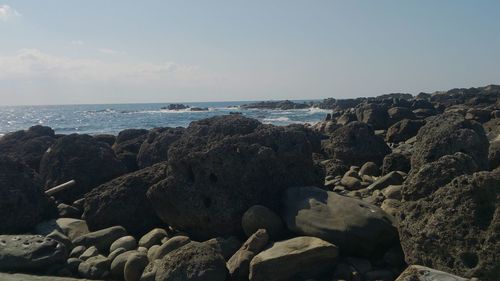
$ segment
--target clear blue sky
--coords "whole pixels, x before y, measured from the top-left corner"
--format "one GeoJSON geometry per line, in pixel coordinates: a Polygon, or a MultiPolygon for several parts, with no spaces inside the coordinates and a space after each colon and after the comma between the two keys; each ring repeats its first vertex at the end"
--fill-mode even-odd
{"type": "Polygon", "coordinates": [[[0,0],[0,104],[48,104],[250,100],[273,99],[303,99],[333,97],[340,98],[375,95],[392,92],[417,92],[500,83],[500,1],[305,1],[229,1],[102,1],[26,0],[22,1],[0,0]]]}

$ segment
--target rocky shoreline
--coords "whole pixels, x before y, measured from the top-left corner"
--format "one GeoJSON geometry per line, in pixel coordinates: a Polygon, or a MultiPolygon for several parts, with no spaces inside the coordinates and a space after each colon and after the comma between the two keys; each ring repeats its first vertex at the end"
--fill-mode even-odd
{"type": "Polygon", "coordinates": [[[500,272],[500,121],[500,86],[479,87],[416,95],[397,94],[346,100],[325,99],[320,106],[332,110],[325,120],[313,126],[306,125],[272,126],[235,113],[192,122],[187,128],[128,129],[117,135],[56,135],[50,127],[36,126],[0,137],[0,280],[30,280],[114,280],[171,281],[175,280],[252,281],[356,281],[499,280],[500,272]]]}

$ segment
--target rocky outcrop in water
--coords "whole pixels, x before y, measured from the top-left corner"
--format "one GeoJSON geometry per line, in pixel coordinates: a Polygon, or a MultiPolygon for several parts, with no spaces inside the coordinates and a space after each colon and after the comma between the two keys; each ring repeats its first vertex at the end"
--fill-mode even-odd
{"type": "Polygon", "coordinates": [[[311,107],[311,105],[306,103],[298,103],[287,100],[283,101],[266,101],[247,104],[241,105],[240,107],[244,109],[275,109],[282,110],[299,109],[303,109],[311,107]]]}

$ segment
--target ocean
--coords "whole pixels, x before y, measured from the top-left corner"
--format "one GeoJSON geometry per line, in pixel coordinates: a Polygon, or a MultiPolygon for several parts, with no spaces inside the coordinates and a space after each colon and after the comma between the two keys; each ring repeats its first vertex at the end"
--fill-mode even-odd
{"type": "Polygon", "coordinates": [[[240,112],[244,116],[255,118],[265,124],[284,125],[302,123],[313,124],[324,119],[329,111],[316,108],[289,110],[242,109],[238,106],[251,102],[243,101],[239,102],[214,102],[182,103],[192,107],[208,108],[208,111],[172,110],[160,109],[169,103],[132,104],[71,105],[31,106],[0,106],[0,136],[12,131],[23,130],[35,125],[51,126],[57,134],[69,134],[73,133],[86,134],[116,134],[124,129],[133,128],[142,128],[149,129],[157,127],[187,127],[190,122],[214,116],[228,114],[232,112],[240,112]]]}

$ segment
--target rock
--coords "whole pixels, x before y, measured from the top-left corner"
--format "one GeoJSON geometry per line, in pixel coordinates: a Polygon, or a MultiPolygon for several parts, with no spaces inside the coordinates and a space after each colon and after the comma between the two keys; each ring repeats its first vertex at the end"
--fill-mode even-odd
{"type": "Polygon", "coordinates": [[[121,176],[111,181],[101,185],[85,195],[84,210],[84,216],[90,228],[94,230],[100,229],[116,225],[120,225],[124,227],[131,233],[137,235],[142,235],[154,227],[163,224],[156,214],[149,201],[146,196],[148,188],[166,177],[166,164],[161,163],[135,172],[121,176]]]}
{"type": "Polygon", "coordinates": [[[86,221],[78,219],[66,218],[60,218],[56,220],[57,227],[62,230],[63,233],[72,241],[81,236],[89,233],[88,227],[86,221]]]}
{"type": "Polygon", "coordinates": [[[229,271],[230,280],[235,281],[243,281],[248,280],[250,263],[254,256],[262,251],[269,241],[269,236],[265,229],[260,229],[253,234],[252,234],[236,253],[229,259],[226,265],[229,271]]]}
{"type": "Polygon", "coordinates": [[[99,255],[99,251],[95,246],[91,246],[83,252],[78,258],[84,261],[92,257],[98,256],[99,255]]]}
{"type": "Polygon", "coordinates": [[[53,130],[49,127],[37,125],[29,128],[29,130],[12,132],[0,138],[0,155],[7,156],[17,161],[25,164],[35,171],[38,171],[41,159],[45,152],[55,141],[55,135],[53,130]]]}
{"type": "Polygon", "coordinates": [[[161,245],[152,245],[154,246],[150,246],[152,247],[148,249],[147,257],[148,255],[148,260],[152,262],[154,261],[154,258],[156,254],[156,252],[160,246],[161,245]]]}
{"type": "Polygon", "coordinates": [[[375,135],[371,126],[361,122],[352,122],[336,130],[328,140],[323,142],[323,148],[326,154],[331,158],[340,160],[347,165],[362,165],[367,162],[374,162],[381,165],[384,156],[391,152],[390,150],[381,137],[375,135]]]}
{"type": "Polygon", "coordinates": [[[499,214],[500,210],[500,170],[495,170],[491,172],[478,172],[471,175],[463,175],[456,178],[448,184],[439,188],[433,193],[419,200],[406,202],[401,209],[399,228],[400,240],[408,264],[420,264],[466,277],[476,277],[482,280],[496,280],[500,274],[500,268],[496,257],[500,250],[500,244],[497,239],[500,222],[499,214]]]}
{"type": "Polygon", "coordinates": [[[134,250],[130,251],[128,251],[120,254],[113,259],[110,266],[110,270],[111,276],[112,276],[119,279],[123,279],[124,275],[124,269],[127,261],[129,257],[133,255],[138,254],[138,251],[134,250]]]}
{"type": "Polygon", "coordinates": [[[389,116],[387,111],[387,107],[385,105],[372,103],[363,104],[356,108],[356,112],[357,120],[368,124],[372,125],[375,130],[382,129],[386,129],[389,123],[389,116]]]}
{"type": "Polygon", "coordinates": [[[402,186],[403,185],[390,185],[388,186],[382,190],[382,193],[386,198],[391,199],[401,200],[402,198],[401,192],[402,186]]]}
{"type": "Polygon", "coordinates": [[[74,134],[60,137],[44,155],[40,164],[40,174],[44,181],[45,188],[51,188],[71,180],[76,180],[76,186],[66,190],[57,193],[57,199],[66,203],[74,201],[93,188],[107,181],[124,173],[126,169],[115,156],[113,151],[107,144],[98,141],[87,135],[81,135],[74,134]]]}
{"type": "Polygon", "coordinates": [[[487,122],[482,124],[484,130],[487,136],[488,140],[493,141],[497,139],[500,134],[500,118],[494,118],[496,119],[491,119],[491,120],[487,122]]]}
{"type": "Polygon", "coordinates": [[[142,274],[145,268],[148,264],[149,262],[146,254],[137,253],[129,256],[125,265],[124,270],[124,277],[125,281],[139,281],[142,274]]]}
{"type": "Polygon", "coordinates": [[[78,279],[66,277],[45,276],[33,275],[21,274],[15,273],[17,274],[0,273],[0,280],[5,281],[91,281],[88,279],[78,279]]]}
{"type": "Polygon", "coordinates": [[[71,258],[69,258],[66,262],[66,267],[74,274],[78,273],[78,268],[79,266],[83,261],[77,258],[73,257],[71,258]]]}
{"type": "Polygon", "coordinates": [[[438,160],[440,157],[460,152],[467,154],[472,157],[481,170],[487,169],[488,163],[488,142],[483,129],[479,123],[469,120],[465,120],[463,116],[455,113],[446,113],[435,117],[429,118],[427,123],[420,129],[417,135],[417,141],[414,152],[411,158],[412,169],[418,170],[424,164],[438,160]]]}
{"type": "Polygon", "coordinates": [[[455,177],[466,174],[471,174],[478,171],[478,167],[474,161],[469,155],[459,152],[452,155],[447,155],[440,158],[436,161],[423,165],[418,171],[414,171],[409,175],[402,188],[402,198],[408,201],[415,200],[426,197],[441,187],[452,181],[455,177]]]}
{"type": "Polygon", "coordinates": [[[43,192],[42,184],[40,179],[32,169],[27,166],[8,157],[0,156],[0,233],[6,234],[11,233],[15,234],[32,230],[44,218],[48,216],[55,215],[56,211],[55,206],[43,192]]]}
{"type": "Polygon", "coordinates": [[[366,281],[380,281],[378,280],[390,281],[394,280],[394,273],[390,270],[384,269],[380,269],[382,270],[375,270],[367,272],[364,275],[366,281]]]}
{"type": "Polygon", "coordinates": [[[101,255],[96,256],[92,257],[87,260],[80,263],[78,267],[78,271],[80,275],[86,278],[94,279],[98,279],[105,278],[109,275],[109,270],[110,260],[105,257],[101,255]]]}
{"type": "Polygon", "coordinates": [[[372,176],[379,176],[380,174],[380,169],[378,165],[373,162],[365,162],[367,163],[363,164],[359,171],[359,175],[361,176],[365,175],[372,176]]]}
{"type": "Polygon", "coordinates": [[[280,217],[275,213],[271,210],[266,207],[260,205],[256,205],[251,207],[243,214],[242,221],[242,227],[248,238],[253,234],[260,229],[266,229],[269,235],[274,238],[278,238],[283,232],[283,223],[280,217]]]}
{"type": "Polygon", "coordinates": [[[57,206],[59,217],[64,218],[80,218],[81,214],[81,212],[79,209],[67,204],[62,203],[58,205],[57,206]]]}
{"type": "Polygon", "coordinates": [[[389,124],[393,124],[402,120],[407,119],[416,119],[416,117],[414,113],[409,109],[405,107],[391,107],[393,108],[389,108],[387,112],[389,116],[389,124]]]}
{"type": "Polygon", "coordinates": [[[41,271],[46,269],[46,267],[56,264],[61,264],[65,262],[67,257],[67,251],[64,245],[56,240],[38,235],[0,235],[0,271],[28,272],[41,271]]]}
{"type": "Polygon", "coordinates": [[[442,281],[440,280],[447,281],[474,281],[471,279],[463,278],[458,276],[441,271],[426,267],[418,265],[409,265],[401,274],[395,281],[426,281],[431,280],[442,281]]]}
{"type": "Polygon", "coordinates": [[[208,245],[214,249],[223,256],[225,260],[229,259],[240,247],[241,243],[239,239],[233,236],[229,236],[231,237],[225,238],[221,237],[213,238],[202,243],[204,243],[208,245]]]}
{"type": "Polygon", "coordinates": [[[247,109],[277,109],[282,110],[299,109],[303,109],[308,108],[311,106],[309,104],[305,103],[298,103],[287,100],[283,101],[265,101],[246,104],[241,105],[240,108],[247,109]]]}
{"type": "Polygon", "coordinates": [[[87,250],[86,247],[82,246],[77,246],[72,249],[69,255],[69,257],[74,258],[78,258],[80,256],[87,250]]]}
{"type": "Polygon", "coordinates": [[[116,136],[109,134],[101,134],[97,135],[94,135],[93,138],[98,141],[106,143],[111,147],[115,142],[116,140],[116,136]]]}
{"type": "Polygon", "coordinates": [[[184,231],[195,239],[203,240],[214,237],[236,235],[241,233],[241,217],[248,208],[257,204],[276,209],[275,203],[278,199],[280,192],[290,186],[314,183],[320,184],[323,177],[319,175],[312,159],[312,148],[320,143],[312,145],[311,132],[303,127],[295,126],[280,127],[262,124],[256,120],[237,115],[225,115],[192,122],[178,141],[170,146],[169,155],[168,178],[149,188],[147,195],[160,218],[174,228],[184,231]]]}
{"type": "Polygon", "coordinates": [[[383,211],[390,215],[394,217],[398,217],[399,211],[401,204],[402,203],[398,200],[394,199],[385,199],[382,203],[380,207],[383,211]]]}
{"type": "Polygon", "coordinates": [[[414,120],[404,119],[394,124],[388,128],[386,136],[386,142],[396,143],[403,142],[411,138],[411,137],[416,136],[419,130],[426,122],[422,120],[414,120]]]}
{"type": "Polygon", "coordinates": [[[411,166],[410,157],[404,154],[400,153],[391,153],[387,155],[386,155],[383,160],[382,170],[382,174],[387,174],[392,171],[398,171],[409,172],[411,168],[411,166]]]}
{"type": "Polygon", "coordinates": [[[500,166],[500,141],[494,141],[490,143],[488,156],[489,168],[493,170],[499,166],[500,166]]]}
{"type": "Polygon", "coordinates": [[[190,238],[186,236],[176,236],[171,238],[159,247],[152,256],[152,260],[160,259],[171,252],[191,242],[190,238]]]}
{"type": "Polygon", "coordinates": [[[158,281],[177,280],[190,281],[199,280],[222,281],[226,280],[227,270],[225,264],[224,258],[209,246],[202,243],[192,242],[184,246],[165,256],[159,263],[157,267],[156,276],[154,280],[158,281]]]}
{"type": "Polygon", "coordinates": [[[111,244],[109,251],[110,253],[119,248],[123,248],[127,250],[127,251],[131,250],[135,250],[137,247],[137,243],[136,239],[132,236],[125,236],[118,239],[111,244]]]}
{"type": "Polygon", "coordinates": [[[342,125],[346,125],[352,122],[358,121],[355,113],[351,112],[345,112],[338,118],[337,119],[337,124],[342,125]]]}
{"type": "Polygon", "coordinates": [[[268,249],[261,252],[251,260],[249,281],[271,281],[288,280],[295,276],[299,275],[303,278],[316,276],[330,270],[334,264],[338,256],[338,250],[336,246],[318,238],[312,237],[298,237],[283,241],[276,242],[268,249]]]}
{"type": "Polygon", "coordinates": [[[349,176],[346,176],[342,177],[340,184],[349,190],[356,190],[361,188],[361,184],[360,180],[354,177],[349,176]]]}
{"type": "Polygon", "coordinates": [[[72,249],[72,244],[70,239],[65,235],[59,231],[57,230],[55,230],[53,231],[47,235],[45,236],[48,238],[50,238],[55,240],[63,244],[68,251],[71,249],[72,249]]]}
{"type": "Polygon", "coordinates": [[[343,254],[367,257],[378,254],[386,250],[397,237],[397,232],[391,217],[378,207],[353,198],[345,197],[332,192],[328,192],[315,187],[299,187],[288,189],[284,197],[284,220],[289,229],[297,234],[317,237],[340,246],[343,254]]]}
{"type": "Polygon", "coordinates": [[[320,162],[322,163],[319,164],[324,168],[326,176],[334,176],[332,177],[338,176],[343,174],[349,170],[349,167],[340,160],[336,159],[331,159],[320,162]]]}
{"type": "Polygon", "coordinates": [[[160,228],[155,228],[150,231],[140,238],[138,245],[142,247],[150,248],[154,245],[160,245],[162,239],[168,236],[167,232],[164,229],[160,228]]]}
{"type": "Polygon", "coordinates": [[[126,252],[128,251],[124,248],[117,248],[108,255],[108,258],[111,262],[114,261],[115,258],[121,254],[126,252]]]}
{"type": "Polygon", "coordinates": [[[484,123],[490,120],[491,118],[491,110],[476,108],[469,108],[465,116],[466,119],[476,121],[480,123],[484,123]]]}
{"type": "Polygon", "coordinates": [[[106,253],[109,249],[111,244],[118,239],[122,237],[127,235],[126,231],[123,227],[119,226],[112,227],[93,232],[88,233],[77,238],[73,242],[74,246],[78,246],[82,245],[88,248],[93,245],[97,247],[101,253],[106,253]]]}
{"type": "Polygon", "coordinates": [[[390,185],[400,185],[402,184],[404,180],[401,174],[396,171],[393,171],[389,173],[378,179],[367,188],[370,190],[380,190],[385,188],[390,185]]]}
{"type": "Polygon", "coordinates": [[[148,135],[144,142],[143,142],[137,155],[137,162],[139,167],[143,168],[154,165],[154,164],[166,161],[168,160],[168,152],[170,145],[179,139],[182,135],[185,129],[180,127],[176,128],[156,128],[151,130],[148,135]]]}
{"type": "Polygon", "coordinates": [[[137,160],[137,155],[142,144],[147,137],[149,131],[144,129],[127,129],[120,132],[117,137],[115,142],[112,147],[118,159],[127,167],[127,171],[131,172],[138,169],[137,160]]]}

